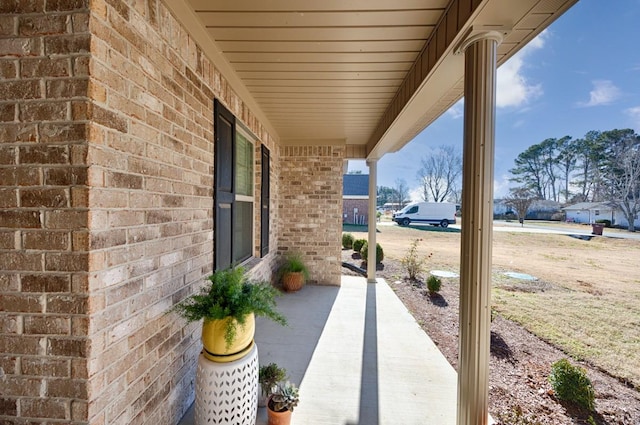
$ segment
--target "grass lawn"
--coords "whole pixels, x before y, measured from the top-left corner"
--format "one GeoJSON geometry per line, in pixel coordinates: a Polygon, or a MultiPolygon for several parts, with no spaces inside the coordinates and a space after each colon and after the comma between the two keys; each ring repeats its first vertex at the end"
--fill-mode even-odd
{"type": "MultiPolygon", "coordinates": [[[[628,380],[640,388],[640,262],[640,241],[609,238],[597,238],[587,241],[559,235],[507,232],[494,232],[493,255],[493,308],[502,315],[521,324],[535,334],[559,347],[575,358],[586,360],[616,376],[628,380]],[[536,281],[516,280],[503,274],[507,271],[524,273],[537,277],[536,281]]],[[[399,260],[405,255],[411,242],[420,238],[419,251],[425,255],[432,253],[428,268],[459,271],[460,233],[428,226],[379,226],[377,237],[385,252],[385,258],[399,260]]],[[[349,230],[357,238],[367,238],[366,228],[349,230]]]]}

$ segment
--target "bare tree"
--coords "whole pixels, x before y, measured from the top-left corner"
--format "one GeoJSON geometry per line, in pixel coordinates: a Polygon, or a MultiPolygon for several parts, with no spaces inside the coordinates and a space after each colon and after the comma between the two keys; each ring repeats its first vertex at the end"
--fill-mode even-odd
{"type": "Polygon", "coordinates": [[[402,208],[407,204],[409,200],[408,191],[408,187],[406,181],[403,179],[398,178],[395,182],[394,192],[394,198],[395,196],[394,202],[398,204],[402,208]]]}
{"type": "Polygon", "coordinates": [[[524,221],[529,210],[534,201],[537,199],[536,192],[530,188],[524,187],[519,187],[517,188],[510,189],[510,195],[504,199],[505,204],[514,209],[522,226],[524,225],[524,221]]]}
{"type": "Polygon", "coordinates": [[[457,183],[462,173],[462,159],[460,154],[453,146],[441,146],[436,150],[432,151],[430,155],[422,159],[422,165],[417,174],[422,186],[422,196],[424,201],[443,202],[455,192],[457,183]]]}
{"type": "Polygon", "coordinates": [[[609,160],[605,168],[605,182],[609,196],[610,203],[621,210],[628,222],[628,231],[635,232],[635,220],[640,212],[640,137],[631,130],[613,130],[603,133],[608,142],[607,152],[609,160]]]}

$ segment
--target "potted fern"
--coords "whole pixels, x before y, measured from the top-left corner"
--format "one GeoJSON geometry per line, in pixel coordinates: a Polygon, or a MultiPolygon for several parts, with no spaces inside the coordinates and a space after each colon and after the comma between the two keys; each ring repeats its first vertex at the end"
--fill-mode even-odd
{"type": "Polygon", "coordinates": [[[268,425],[289,425],[291,420],[291,415],[299,400],[299,389],[292,383],[288,381],[285,383],[279,384],[275,392],[271,396],[267,404],[268,421],[268,425]]]}
{"type": "Polygon", "coordinates": [[[301,257],[300,254],[291,254],[286,256],[284,262],[280,268],[279,274],[283,289],[287,292],[294,292],[299,290],[304,284],[309,277],[308,269],[301,257]]]}
{"type": "Polygon", "coordinates": [[[208,279],[210,283],[202,288],[200,292],[191,296],[174,306],[173,310],[189,322],[199,321],[203,318],[202,340],[204,348],[203,353],[207,359],[217,362],[229,362],[241,358],[249,352],[253,346],[253,339],[255,331],[255,315],[262,316],[269,318],[282,325],[286,325],[286,318],[276,311],[275,297],[278,291],[267,282],[251,282],[247,279],[244,268],[237,267],[214,272],[208,279]]]}

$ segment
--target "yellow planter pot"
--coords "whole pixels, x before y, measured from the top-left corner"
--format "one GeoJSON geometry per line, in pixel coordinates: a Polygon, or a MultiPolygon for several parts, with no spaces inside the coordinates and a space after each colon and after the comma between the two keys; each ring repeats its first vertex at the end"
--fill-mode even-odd
{"type": "Polygon", "coordinates": [[[208,359],[215,362],[224,363],[237,360],[247,355],[253,346],[255,330],[255,315],[252,313],[247,316],[244,326],[239,325],[235,319],[229,317],[224,319],[216,320],[205,320],[203,324],[202,333],[202,340],[204,348],[203,355],[208,359]],[[227,321],[233,321],[236,327],[236,337],[228,348],[225,340],[225,332],[227,321]]]}

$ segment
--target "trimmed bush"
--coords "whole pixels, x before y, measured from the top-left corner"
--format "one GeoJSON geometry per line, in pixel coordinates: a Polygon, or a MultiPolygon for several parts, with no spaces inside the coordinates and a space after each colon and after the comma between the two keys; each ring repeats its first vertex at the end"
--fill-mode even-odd
{"type": "Polygon", "coordinates": [[[430,295],[434,295],[440,291],[442,283],[441,279],[437,276],[431,275],[427,280],[426,284],[430,295]]]}
{"type": "Polygon", "coordinates": [[[600,219],[595,221],[596,224],[603,224],[605,227],[610,228],[612,223],[611,224],[611,220],[605,219],[600,219]]]}
{"type": "Polygon", "coordinates": [[[589,411],[593,411],[595,407],[595,392],[584,368],[577,366],[573,366],[566,358],[553,363],[551,367],[551,373],[549,376],[549,380],[558,399],[572,403],[589,411]]]}
{"type": "Polygon", "coordinates": [[[353,247],[354,251],[359,252],[361,252],[362,248],[367,242],[365,239],[356,239],[353,243],[353,247]]]}
{"type": "MultiPolygon", "coordinates": [[[[383,262],[384,256],[383,250],[380,244],[378,242],[376,245],[376,264],[379,264],[383,262]]],[[[361,249],[361,256],[363,261],[367,262],[368,256],[368,243],[365,242],[361,249]]]]}
{"type": "Polygon", "coordinates": [[[342,244],[343,248],[348,249],[352,249],[355,237],[350,233],[343,233],[342,238],[342,244]]]}

